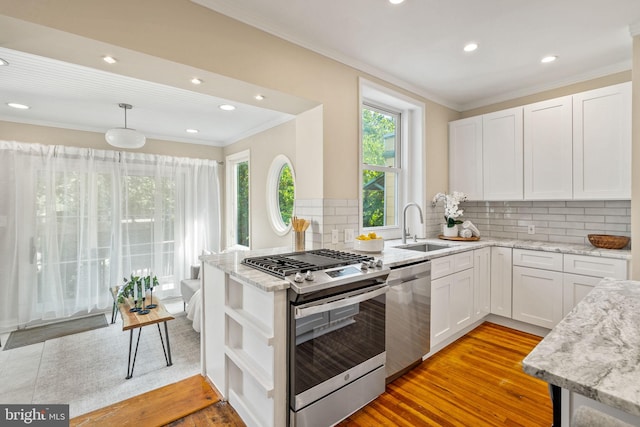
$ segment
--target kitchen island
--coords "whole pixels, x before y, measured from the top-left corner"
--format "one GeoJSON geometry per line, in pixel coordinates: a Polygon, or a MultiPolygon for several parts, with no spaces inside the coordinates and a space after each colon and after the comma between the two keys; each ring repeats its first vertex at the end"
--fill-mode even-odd
{"type": "Polygon", "coordinates": [[[560,420],[561,426],[571,426],[571,418],[580,405],[588,406],[640,427],[640,282],[603,279],[539,344],[523,361],[524,371],[549,383],[554,391],[554,420],[560,420]]]}

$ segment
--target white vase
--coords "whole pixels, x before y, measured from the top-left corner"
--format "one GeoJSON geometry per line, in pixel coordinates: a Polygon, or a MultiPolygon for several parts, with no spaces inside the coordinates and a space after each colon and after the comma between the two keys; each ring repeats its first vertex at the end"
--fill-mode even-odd
{"type": "Polygon", "coordinates": [[[443,225],[443,236],[448,237],[457,237],[458,235],[458,224],[456,224],[452,227],[448,227],[446,223],[444,224],[443,225]]]}

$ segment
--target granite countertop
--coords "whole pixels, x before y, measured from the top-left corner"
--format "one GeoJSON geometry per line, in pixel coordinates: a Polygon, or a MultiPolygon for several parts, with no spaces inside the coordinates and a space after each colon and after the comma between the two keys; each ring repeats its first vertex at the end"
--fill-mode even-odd
{"type": "MultiPolygon", "coordinates": [[[[377,259],[381,258],[386,266],[393,267],[436,258],[483,247],[497,246],[562,253],[596,256],[629,260],[631,256],[631,250],[619,250],[601,249],[590,246],[549,242],[512,240],[488,238],[483,238],[478,241],[454,241],[432,238],[430,239],[420,239],[416,242],[407,241],[404,245],[400,239],[385,241],[385,246],[383,252],[368,254],[377,259]],[[402,249],[408,246],[421,244],[422,243],[430,243],[449,246],[448,248],[427,253],[418,251],[402,249]]],[[[288,282],[247,266],[240,263],[245,256],[256,256],[292,252],[291,247],[274,248],[246,251],[236,251],[199,257],[202,261],[222,270],[228,274],[268,292],[283,290],[289,288],[288,282]]],[[[358,252],[351,249],[345,248],[340,250],[358,252]]]]}
{"type": "Polygon", "coordinates": [[[572,391],[634,415],[640,416],[640,282],[603,279],[534,349],[523,361],[523,370],[528,374],[540,378],[549,383],[572,391]]]}

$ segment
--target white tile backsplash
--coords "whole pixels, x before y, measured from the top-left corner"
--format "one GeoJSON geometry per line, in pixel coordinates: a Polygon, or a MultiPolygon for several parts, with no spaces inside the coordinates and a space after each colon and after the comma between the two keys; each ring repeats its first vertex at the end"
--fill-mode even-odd
{"type": "MultiPolygon", "coordinates": [[[[615,201],[529,201],[495,202],[462,202],[461,207],[464,211],[463,220],[470,220],[479,228],[481,235],[489,237],[583,244],[589,244],[587,234],[611,234],[631,236],[630,200],[617,200],[615,201]],[[529,225],[535,225],[535,234],[531,235],[526,232],[529,225]]],[[[436,237],[440,230],[434,229],[431,237],[436,237]]],[[[442,211],[442,207],[438,206],[434,209],[442,211]]]]}

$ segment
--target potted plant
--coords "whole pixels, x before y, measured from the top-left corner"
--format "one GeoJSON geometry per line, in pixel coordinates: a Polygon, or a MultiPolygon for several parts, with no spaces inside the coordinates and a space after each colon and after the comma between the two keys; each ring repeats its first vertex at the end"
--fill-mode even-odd
{"type": "Polygon", "coordinates": [[[443,235],[446,237],[458,237],[458,224],[462,224],[464,221],[457,219],[462,216],[464,211],[459,208],[459,203],[468,199],[465,193],[455,191],[451,194],[437,193],[434,197],[432,201],[434,207],[439,200],[444,200],[444,207],[445,209],[444,216],[446,223],[443,227],[443,235]]]}
{"type": "Polygon", "coordinates": [[[145,297],[147,290],[153,290],[154,287],[159,285],[157,277],[149,275],[145,276],[136,276],[131,274],[130,278],[123,278],[124,283],[120,288],[118,292],[118,303],[122,303],[127,298],[134,297],[134,304],[137,305],[138,297],[141,299],[145,297]]]}

